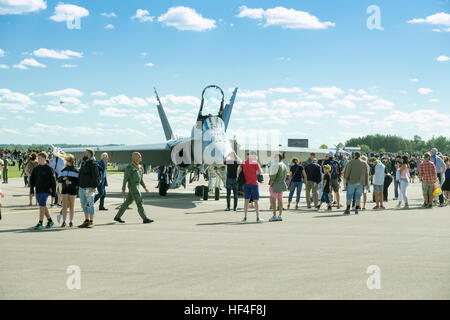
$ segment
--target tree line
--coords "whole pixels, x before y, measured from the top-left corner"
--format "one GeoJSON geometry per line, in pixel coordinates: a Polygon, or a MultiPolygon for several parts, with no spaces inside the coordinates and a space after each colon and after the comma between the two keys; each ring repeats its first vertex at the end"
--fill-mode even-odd
{"type": "Polygon", "coordinates": [[[428,140],[424,140],[416,134],[413,139],[408,139],[394,135],[385,135],[377,134],[375,135],[368,135],[356,138],[352,138],[346,141],[345,146],[350,147],[360,147],[362,152],[398,152],[419,153],[423,153],[429,151],[433,148],[437,148],[441,153],[450,153],[450,138],[442,136],[434,136],[428,140]]]}

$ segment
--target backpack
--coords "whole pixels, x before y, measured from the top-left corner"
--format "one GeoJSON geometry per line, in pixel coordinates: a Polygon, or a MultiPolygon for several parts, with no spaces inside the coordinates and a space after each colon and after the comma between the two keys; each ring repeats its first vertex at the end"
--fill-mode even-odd
{"type": "Polygon", "coordinates": [[[331,168],[331,172],[330,172],[332,180],[333,179],[338,179],[340,176],[340,167],[338,163],[339,162],[333,161],[330,162],[331,168]]]}

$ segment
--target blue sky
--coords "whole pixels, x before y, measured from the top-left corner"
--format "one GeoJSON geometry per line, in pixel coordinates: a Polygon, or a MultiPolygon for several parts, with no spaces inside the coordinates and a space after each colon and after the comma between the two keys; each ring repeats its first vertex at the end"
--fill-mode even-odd
{"type": "Polygon", "coordinates": [[[282,144],[289,138],[309,138],[311,146],[332,145],[352,137],[375,133],[389,133],[411,138],[416,134],[426,138],[436,135],[450,136],[450,2],[446,1],[172,1],[109,0],[81,1],[23,0],[20,7],[15,0],[0,0],[0,143],[73,143],[96,144],[119,143],[131,144],[161,142],[164,137],[156,111],[152,87],[157,87],[175,132],[180,135],[188,134],[194,122],[202,89],[210,83],[223,87],[228,101],[231,88],[240,88],[230,126],[230,133],[242,140],[257,133],[280,130],[282,144]],[[365,11],[371,4],[380,8],[382,30],[370,30],[365,23],[370,15],[365,11]],[[74,16],[80,17],[79,29],[70,29],[65,21],[74,16]]]}

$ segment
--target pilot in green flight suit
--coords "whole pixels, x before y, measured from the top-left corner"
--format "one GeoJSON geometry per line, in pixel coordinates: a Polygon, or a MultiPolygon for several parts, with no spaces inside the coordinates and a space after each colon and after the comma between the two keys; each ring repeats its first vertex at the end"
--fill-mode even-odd
{"type": "Polygon", "coordinates": [[[116,222],[124,223],[121,217],[132,202],[135,201],[138,208],[138,212],[144,223],[150,223],[154,221],[150,219],[146,216],[143,206],[143,202],[141,193],[139,189],[139,184],[144,188],[146,192],[149,192],[143,180],[142,168],[139,164],[142,160],[141,154],[137,152],[134,152],[132,157],[133,161],[127,167],[125,171],[123,182],[122,191],[122,196],[124,196],[127,183],[129,191],[128,195],[124,203],[120,207],[114,219],[116,222]]]}
{"type": "Polygon", "coordinates": [[[8,171],[9,161],[7,157],[5,157],[4,161],[3,178],[3,183],[7,184],[8,182],[8,171]]]}

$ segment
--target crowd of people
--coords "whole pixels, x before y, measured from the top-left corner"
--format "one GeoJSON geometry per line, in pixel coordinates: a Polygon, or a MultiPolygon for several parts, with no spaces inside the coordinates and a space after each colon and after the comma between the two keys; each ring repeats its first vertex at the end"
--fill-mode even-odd
{"type": "MultiPolygon", "coordinates": [[[[269,185],[270,207],[273,213],[269,221],[282,221],[283,205],[283,193],[289,190],[287,208],[290,209],[295,194],[295,209],[299,208],[302,187],[305,186],[305,202],[308,209],[320,210],[322,205],[326,204],[328,210],[332,210],[333,206],[340,210],[341,204],[339,191],[342,187],[346,194],[344,214],[349,215],[353,210],[356,215],[362,210],[366,210],[368,195],[372,190],[374,206],[372,210],[383,210],[388,199],[389,186],[394,183],[394,201],[398,201],[396,208],[409,209],[408,187],[410,183],[415,183],[416,176],[422,184],[423,208],[432,208],[434,203],[438,206],[447,206],[450,198],[450,165],[449,156],[440,153],[435,148],[422,155],[372,153],[367,155],[356,152],[350,156],[338,155],[330,151],[324,159],[318,160],[313,152],[307,161],[301,164],[298,158],[294,157],[289,164],[285,163],[282,154],[276,154],[269,166],[269,185]]],[[[236,211],[238,203],[238,190],[242,189],[244,196],[244,215],[243,222],[247,221],[248,208],[251,203],[256,210],[256,221],[261,223],[258,201],[260,197],[258,184],[262,182],[262,170],[258,160],[256,152],[250,152],[247,159],[243,161],[233,152],[228,156],[226,185],[227,193],[227,206],[226,211],[230,211],[232,190],[234,197],[233,210],[236,211]]]]}
{"type": "MultiPolygon", "coordinates": [[[[305,186],[305,200],[307,208],[319,210],[325,204],[328,211],[345,206],[344,214],[348,215],[353,211],[356,215],[361,210],[365,210],[372,187],[374,210],[383,210],[388,199],[389,187],[394,184],[394,200],[398,201],[396,208],[409,208],[408,187],[417,177],[422,184],[423,208],[431,208],[435,205],[447,207],[450,196],[450,158],[434,148],[423,155],[393,154],[363,154],[356,152],[350,156],[340,155],[330,152],[322,159],[318,160],[315,153],[311,153],[309,159],[302,163],[295,157],[287,164],[281,153],[276,154],[268,167],[270,206],[273,215],[268,221],[282,221],[284,192],[289,191],[287,207],[289,211],[295,194],[295,210],[299,208],[303,186],[305,186]],[[340,199],[340,188],[346,191],[345,201],[340,199]]],[[[47,206],[50,197],[50,207],[57,207],[61,208],[57,218],[62,227],[74,227],[75,198],[79,197],[85,220],[78,228],[90,228],[94,227],[95,203],[99,201],[99,211],[108,210],[105,206],[106,187],[108,186],[107,169],[109,158],[107,153],[101,154],[101,160],[97,162],[94,150],[87,147],[82,160],[78,163],[73,155],[56,150],[39,151],[33,150],[13,152],[0,150],[0,171],[4,183],[8,183],[8,166],[17,164],[23,173],[25,186],[29,188],[29,206],[33,206],[33,198],[39,208],[39,222],[34,228],[38,230],[44,228],[44,217],[47,221],[45,228],[51,228],[54,224],[47,206]]],[[[246,222],[249,208],[256,208],[256,222],[261,222],[259,202],[260,197],[259,184],[264,183],[263,172],[255,151],[251,151],[244,162],[233,152],[229,154],[226,160],[226,211],[231,211],[231,193],[233,193],[233,210],[237,212],[239,195],[242,191],[244,198],[244,222],[246,222]]],[[[123,202],[114,218],[117,223],[124,223],[122,216],[131,203],[135,202],[138,208],[138,212],[144,223],[154,222],[146,216],[139,185],[149,192],[142,177],[146,170],[141,166],[142,158],[140,153],[134,151],[131,163],[126,167],[122,187],[123,202]],[[129,192],[125,200],[125,193],[127,185],[129,192]]],[[[158,182],[169,184],[171,179],[171,171],[165,167],[159,167],[158,182]]],[[[0,189],[0,199],[5,197],[0,189]]],[[[0,200],[0,220],[2,205],[0,200]]]]}

